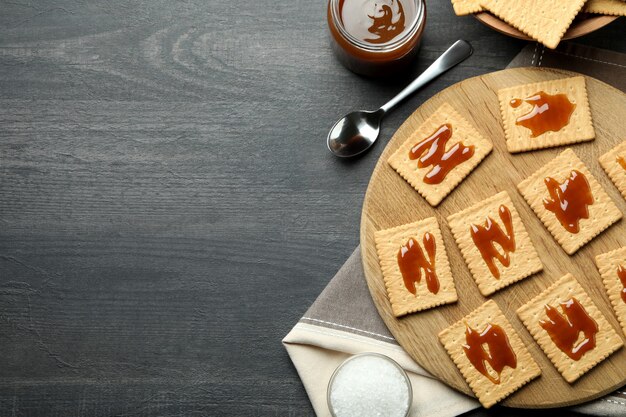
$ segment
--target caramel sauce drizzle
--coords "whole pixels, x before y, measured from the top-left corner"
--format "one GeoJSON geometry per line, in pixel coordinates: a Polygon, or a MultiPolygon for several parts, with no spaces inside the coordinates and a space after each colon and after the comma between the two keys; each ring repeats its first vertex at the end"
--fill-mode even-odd
{"type": "Polygon", "coordinates": [[[437,129],[432,135],[413,146],[409,153],[409,158],[412,160],[418,159],[418,167],[421,168],[432,166],[432,169],[424,176],[423,181],[427,184],[437,184],[441,183],[452,169],[471,158],[474,154],[474,145],[466,146],[459,142],[455,143],[447,152],[445,148],[448,141],[452,136],[452,126],[449,124],[444,124],[437,129]]]}
{"type": "Polygon", "coordinates": [[[618,157],[617,160],[617,162],[621,165],[624,170],[626,170],[626,159],[623,157],[618,157]]]}
{"type": "Polygon", "coordinates": [[[500,384],[500,377],[505,365],[515,369],[517,365],[517,359],[515,354],[511,347],[505,331],[499,325],[488,323],[484,330],[480,333],[466,324],[466,344],[462,346],[465,354],[475,368],[477,370],[495,384],[500,384]],[[487,345],[488,351],[483,346],[487,345]]]}
{"type": "Polygon", "coordinates": [[[509,209],[502,204],[499,208],[499,216],[504,225],[506,230],[506,235],[502,230],[498,224],[494,222],[492,218],[488,217],[484,225],[471,225],[470,230],[471,236],[482,257],[492,274],[496,279],[500,279],[500,272],[494,261],[494,257],[505,267],[509,267],[510,263],[510,253],[515,251],[516,247],[511,214],[509,209]],[[497,243],[505,253],[500,253],[494,243],[497,243]]]}
{"type": "Polygon", "coordinates": [[[595,336],[599,329],[597,324],[594,319],[590,316],[576,298],[572,298],[564,302],[560,303],[560,307],[564,314],[563,316],[556,308],[549,305],[545,306],[547,319],[539,321],[540,326],[545,329],[557,347],[572,359],[578,361],[587,352],[593,349],[596,345],[595,336]],[[579,341],[581,331],[584,337],[579,341]]]}
{"type": "Polygon", "coordinates": [[[542,90],[529,97],[524,99],[514,99],[509,102],[510,106],[514,108],[518,107],[524,102],[532,105],[532,110],[516,119],[516,125],[520,125],[529,129],[532,137],[536,137],[548,131],[558,131],[568,124],[577,104],[572,103],[565,94],[549,95],[542,90]]]}
{"type": "Polygon", "coordinates": [[[579,170],[572,170],[569,177],[561,185],[553,178],[549,177],[545,178],[544,181],[550,195],[550,199],[544,198],[543,203],[545,208],[554,213],[558,220],[567,231],[574,234],[579,232],[579,221],[582,219],[589,219],[588,205],[592,205],[594,200],[589,183],[584,175],[579,170]]]}
{"type": "Polygon", "coordinates": [[[617,271],[618,277],[620,280],[623,287],[621,293],[621,297],[624,303],[626,303],[626,269],[623,265],[619,265],[617,271]]]}
{"type": "Polygon", "coordinates": [[[423,269],[428,290],[434,294],[438,293],[440,286],[435,267],[436,243],[433,235],[427,232],[423,235],[423,244],[428,256],[428,260],[418,243],[411,237],[406,244],[401,247],[397,255],[397,259],[406,289],[413,294],[416,295],[416,283],[421,283],[421,272],[423,269]]]}
{"type": "Polygon", "coordinates": [[[372,21],[371,25],[368,29],[369,32],[378,37],[376,38],[363,39],[366,41],[375,44],[385,43],[390,41],[400,34],[405,30],[405,16],[402,4],[401,2],[392,0],[391,3],[396,3],[398,8],[394,11],[390,5],[384,4],[381,7],[374,15],[367,15],[372,21]],[[377,14],[382,11],[382,15],[377,14]]]}

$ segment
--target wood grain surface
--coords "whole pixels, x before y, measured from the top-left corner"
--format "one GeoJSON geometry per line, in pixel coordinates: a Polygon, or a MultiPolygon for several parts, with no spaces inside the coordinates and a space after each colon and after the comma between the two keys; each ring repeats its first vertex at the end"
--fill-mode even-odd
{"type": "MultiPolygon", "coordinates": [[[[594,261],[595,256],[626,244],[626,222],[620,221],[581,249],[573,256],[568,256],[553,238],[516,189],[516,185],[561,152],[564,147],[512,155],[507,151],[496,92],[501,88],[569,76],[569,72],[532,68],[521,68],[501,71],[466,80],[439,93],[422,105],[400,126],[383,153],[373,173],[366,195],[362,213],[361,236],[363,263],[370,292],[381,316],[397,340],[419,364],[457,390],[472,395],[471,390],[437,339],[438,333],[485,302],[467,268],[446,221],[448,216],[503,190],[508,191],[545,266],[543,271],[497,292],[489,298],[496,301],[525,343],[542,370],[542,375],[504,401],[507,406],[533,408],[565,406],[585,402],[614,390],[626,383],[626,349],[621,349],[571,386],[564,380],[517,317],[514,311],[568,272],[574,274],[619,334],[624,336],[614,315],[594,261]],[[445,102],[449,103],[477,128],[481,134],[494,142],[493,152],[435,210],[387,164],[387,159],[429,115],[445,102]],[[380,269],[374,241],[374,232],[436,215],[440,224],[459,298],[457,303],[417,313],[398,319],[393,316],[380,269]]],[[[626,95],[602,82],[586,77],[588,94],[596,135],[595,141],[571,146],[621,210],[626,213],[626,202],[599,165],[597,158],[623,140],[623,121],[626,117],[626,95]]]]}
{"type": "MultiPolygon", "coordinates": [[[[257,1],[197,0],[0,0],[0,370],[0,416],[55,417],[80,416],[309,416],[315,415],[296,371],[280,342],[311,304],[358,244],[360,209],[372,169],[395,129],[429,96],[465,78],[504,68],[526,43],[499,34],[469,17],[455,17],[449,1],[428,0],[428,25],[413,70],[389,81],[360,78],[344,69],[332,55],[327,35],[324,0],[257,1]],[[385,118],[380,143],[361,158],[345,162],[329,155],[324,142],[332,122],[355,108],[375,108],[393,96],[457,39],[466,37],[476,49],[473,57],[437,79],[385,118]]],[[[577,42],[617,51],[626,52],[623,24],[617,22],[577,42]]]]}

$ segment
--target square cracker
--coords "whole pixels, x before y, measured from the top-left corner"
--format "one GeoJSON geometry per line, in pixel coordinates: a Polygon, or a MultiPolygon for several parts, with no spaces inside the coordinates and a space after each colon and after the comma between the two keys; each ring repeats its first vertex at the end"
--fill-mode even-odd
{"type": "Polygon", "coordinates": [[[394,316],[398,317],[411,313],[454,302],[458,299],[442,235],[436,218],[432,217],[416,222],[384,230],[380,230],[375,233],[375,243],[387,292],[394,316]],[[431,293],[427,288],[423,271],[421,270],[421,281],[415,285],[416,295],[412,294],[405,286],[404,281],[397,260],[398,251],[412,237],[428,259],[428,255],[423,245],[423,236],[428,232],[435,238],[435,270],[440,286],[439,291],[435,294],[431,293]]]}
{"type": "Polygon", "coordinates": [[[626,285],[622,283],[618,274],[618,267],[626,268],[626,246],[621,248],[596,256],[595,260],[603,281],[606,290],[616,316],[620,324],[625,335],[626,335],[626,302],[622,298],[622,293],[626,285]]]}
{"type": "Polygon", "coordinates": [[[417,129],[396,151],[387,162],[433,206],[437,206],[492,150],[492,143],[486,139],[464,118],[449,104],[444,103],[429,117],[417,129]],[[452,136],[448,142],[446,148],[448,150],[459,142],[467,146],[474,145],[474,154],[471,158],[452,169],[440,184],[428,184],[423,181],[423,177],[431,170],[432,166],[417,168],[418,160],[409,159],[410,150],[418,143],[429,137],[440,127],[449,122],[452,126],[452,136]]]}
{"type": "Polygon", "coordinates": [[[498,306],[493,300],[489,300],[477,309],[462,319],[439,333],[439,339],[449,355],[483,406],[489,408],[541,374],[541,370],[532,357],[522,341],[498,306]],[[472,364],[465,353],[463,346],[466,342],[466,327],[469,326],[478,331],[482,332],[489,323],[500,326],[505,332],[511,347],[517,357],[517,364],[516,368],[505,367],[500,375],[500,384],[495,384],[477,370],[472,364]]]}
{"type": "Polygon", "coordinates": [[[626,140],[601,156],[600,155],[599,162],[605,171],[624,197],[626,200],[626,169],[619,162],[618,158],[622,158],[626,162],[626,140]]]}
{"type": "Polygon", "coordinates": [[[526,0],[522,1],[510,0],[481,0],[480,4],[485,8],[514,27],[552,49],[556,48],[564,34],[587,0],[526,0]]]}
{"type": "Polygon", "coordinates": [[[540,346],[567,382],[572,383],[611,354],[623,346],[623,342],[615,330],[608,322],[576,280],[571,274],[567,274],[526,304],[520,307],[517,311],[519,317],[540,346]],[[596,342],[595,348],[587,352],[577,361],[573,360],[557,347],[546,330],[541,327],[539,321],[547,318],[545,308],[548,304],[562,312],[558,304],[568,300],[575,297],[597,324],[599,329],[595,336],[596,342]]]}
{"type": "MultiPolygon", "coordinates": [[[[503,191],[464,210],[448,217],[448,222],[457,243],[477,285],[482,295],[488,296],[500,289],[542,270],[542,263],[515,207],[507,192],[503,191]],[[474,242],[471,235],[471,225],[484,225],[488,217],[506,233],[506,229],[499,215],[499,209],[501,205],[507,207],[511,214],[516,250],[510,253],[510,265],[506,268],[494,258],[494,262],[500,273],[500,278],[495,278],[474,242]]],[[[503,249],[497,246],[501,254],[503,254],[503,249]]]]}
{"type": "Polygon", "coordinates": [[[584,10],[585,12],[598,14],[620,16],[626,16],[626,3],[622,0],[589,0],[585,5],[584,10]]]}
{"type": "Polygon", "coordinates": [[[572,150],[568,148],[529,177],[518,184],[518,189],[545,226],[565,251],[571,255],[622,217],[622,213],[603,189],[584,164],[572,150]],[[588,206],[589,218],[580,220],[578,233],[572,234],[563,227],[553,212],[546,209],[543,203],[543,198],[549,198],[548,190],[543,179],[550,176],[560,183],[564,182],[569,176],[572,170],[577,170],[585,176],[590,185],[594,203],[588,206]]]}
{"type": "Polygon", "coordinates": [[[536,149],[540,149],[593,140],[595,136],[587,95],[585,78],[581,76],[521,85],[502,89],[498,91],[498,95],[508,151],[514,153],[536,149]],[[531,130],[523,126],[515,124],[517,119],[531,111],[533,105],[523,102],[517,109],[510,106],[511,99],[524,99],[532,96],[541,91],[550,94],[566,94],[569,100],[576,105],[574,110],[570,117],[569,123],[558,131],[548,131],[536,137],[531,136],[531,130]]]}
{"type": "Polygon", "coordinates": [[[461,16],[479,12],[483,10],[482,6],[480,4],[480,0],[451,0],[455,14],[458,16],[461,16]]]}

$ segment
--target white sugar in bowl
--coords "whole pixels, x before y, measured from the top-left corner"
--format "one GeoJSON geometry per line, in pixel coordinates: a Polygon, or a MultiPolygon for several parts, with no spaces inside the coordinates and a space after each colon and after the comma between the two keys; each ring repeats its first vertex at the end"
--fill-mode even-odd
{"type": "Polygon", "coordinates": [[[386,356],[375,353],[363,353],[351,357],[342,363],[334,372],[329,382],[327,396],[328,404],[331,414],[335,417],[405,417],[409,414],[412,399],[412,390],[410,381],[404,370],[394,361],[386,356]]]}

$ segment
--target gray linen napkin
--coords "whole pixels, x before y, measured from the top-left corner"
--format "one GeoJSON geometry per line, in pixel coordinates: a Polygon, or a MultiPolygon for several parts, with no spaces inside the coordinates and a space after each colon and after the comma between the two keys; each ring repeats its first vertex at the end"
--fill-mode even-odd
{"type": "MultiPolygon", "coordinates": [[[[318,415],[329,415],[326,399],[326,389],[329,378],[336,366],[349,356],[364,351],[373,351],[386,354],[397,361],[407,370],[414,387],[414,401],[411,415],[442,417],[456,415],[480,407],[477,402],[445,386],[417,364],[401,349],[379,316],[373,303],[365,280],[359,246],[353,253],[313,304],[283,341],[318,415]]],[[[565,43],[556,50],[550,50],[538,44],[530,44],[521,51],[507,68],[530,66],[560,68],[586,74],[626,91],[626,55],[614,52],[565,43]]],[[[626,416],[626,386],[602,398],[571,409],[577,412],[593,415],[626,416]]]]}

